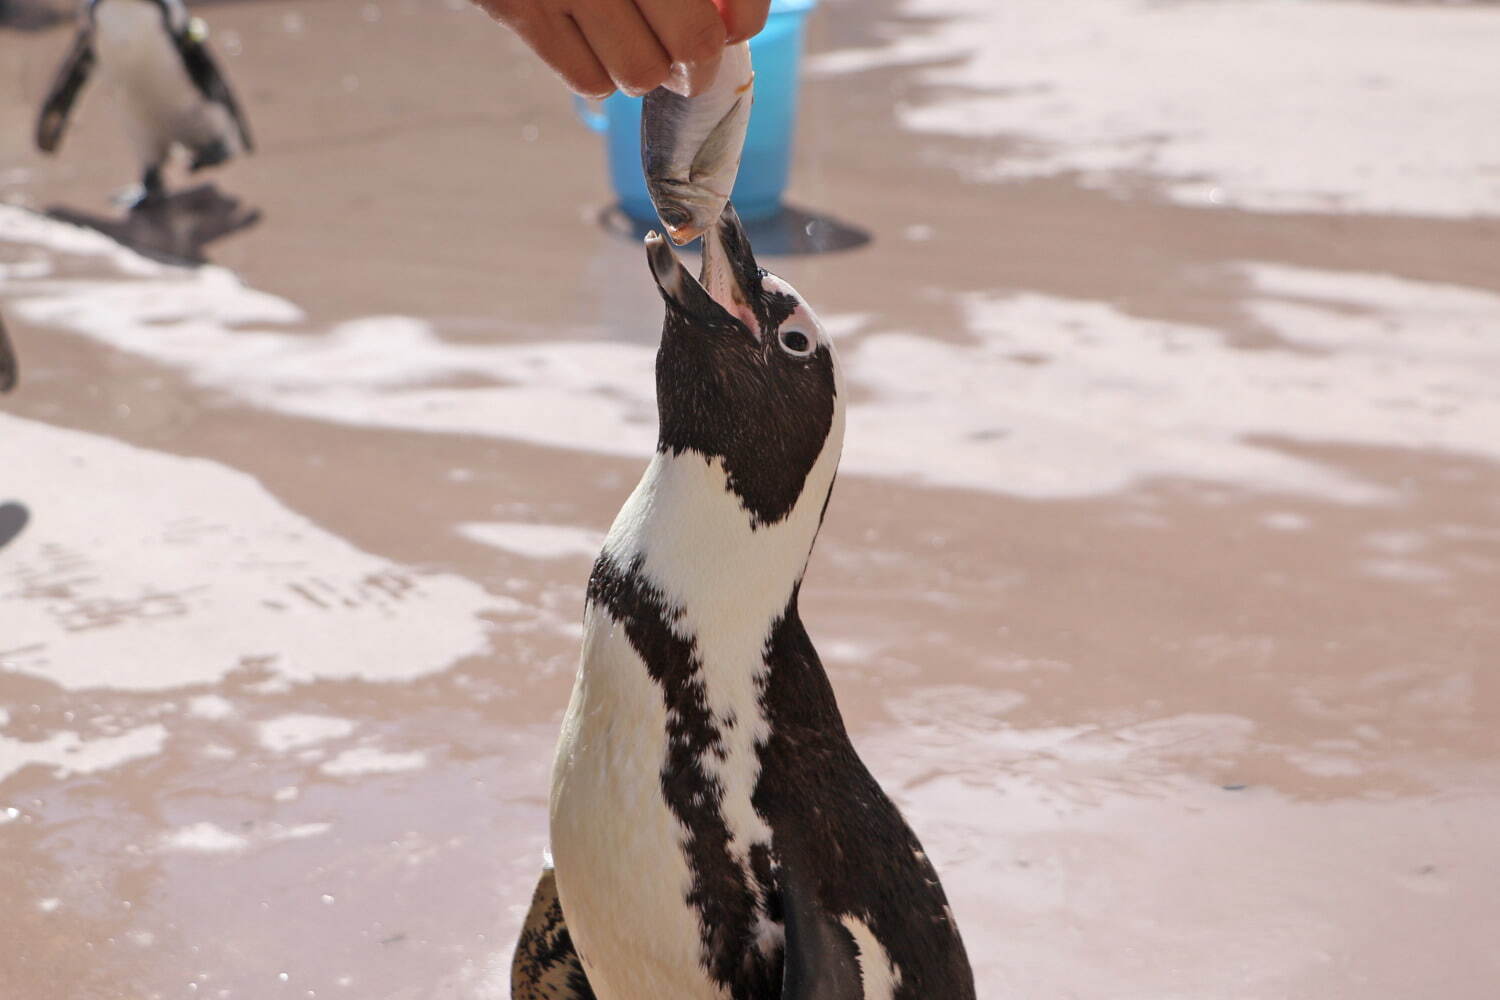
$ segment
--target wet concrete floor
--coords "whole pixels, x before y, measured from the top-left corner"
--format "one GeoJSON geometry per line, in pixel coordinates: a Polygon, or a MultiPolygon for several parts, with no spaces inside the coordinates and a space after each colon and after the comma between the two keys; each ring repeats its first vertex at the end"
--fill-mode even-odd
{"type": "MultiPolygon", "coordinates": [[[[1500,266],[1500,197],[1483,117],[1450,94],[1483,87],[1500,10],[1423,4],[1091,4],[1094,34],[1037,4],[954,3],[827,3],[815,18],[791,202],[869,231],[870,243],[841,253],[765,260],[800,288],[836,330],[853,389],[845,464],[805,586],[802,606],[862,753],[922,836],[948,887],[985,997],[1492,998],[1500,973],[1500,266]],[[1306,155],[1236,143],[1262,124],[1249,111],[1223,125],[1184,88],[1142,97],[1139,126],[1088,67],[1144,65],[1174,38],[1232,78],[1237,58],[1267,65],[1262,105],[1314,121],[1310,87],[1350,121],[1395,29],[1413,42],[1450,43],[1443,76],[1387,80],[1391,115],[1437,106],[1456,118],[1441,154],[1386,150],[1366,127],[1306,155]],[[1269,17],[1291,38],[1337,24],[1345,45],[1300,63],[1261,28],[1269,17]],[[1046,40],[1044,66],[1008,59],[1017,36],[1046,40]]],[[[546,71],[465,3],[253,0],[202,7],[261,144],[257,155],[176,187],[210,184],[160,228],[123,232],[108,197],[134,174],[107,95],[90,92],[57,159],[29,148],[30,123],[71,29],[0,30],[0,307],[21,359],[21,386],[0,402],[0,996],[22,1000],[173,997],[503,998],[509,951],[542,854],[550,751],[576,662],[582,590],[592,553],[654,440],[649,365],[660,313],[639,246],[597,224],[608,199],[600,151],[546,71]]]]}

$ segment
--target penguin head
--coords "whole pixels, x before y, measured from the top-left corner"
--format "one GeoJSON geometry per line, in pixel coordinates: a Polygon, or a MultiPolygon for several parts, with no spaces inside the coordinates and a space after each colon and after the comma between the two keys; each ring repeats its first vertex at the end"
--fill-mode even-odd
{"type": "Polygon", "coordinates": [[[656,366],[660,453],[696,453],[708,461],[723,460],[727,485],[751,516],[752,526],[776,524],[792,513],[810,485],[822,493],[813,499],[820,518],[842,445],[843,419],[842,378],[833,344],[814,312],[790,284],[759,267],[734,208],[728,205],[718,222],[703,235],[703,263],[699,279],[686,270],[664,237],[654,232],[645,239],[650,268],[665,304],[664,328],[656,366]]]}

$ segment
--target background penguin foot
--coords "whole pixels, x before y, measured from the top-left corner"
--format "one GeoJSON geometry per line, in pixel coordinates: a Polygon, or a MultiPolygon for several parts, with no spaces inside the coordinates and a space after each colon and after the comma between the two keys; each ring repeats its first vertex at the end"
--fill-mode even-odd
{"type": "Polygon", "coordinates": [[[132,213],[150,208],[166,198],[166,189],[159,166],[149,168],[143,173],[140,184],[122,189],[112,197],[112,201],[132,213]]]}
{"type": "Polygon", "coordinates": [[[194,150],[194,155],[189,168],[191,172],[196,172],[201,169],[222,164],[232,157],[232,152],[227,143],[222,139],[217,139],[194,150]]]}
{"type": "Polygon", "coordinates": [[[572,941],[557,891],[554,870],[550,864],[543,869],[517,944],[512,963],[511,1000],[596,1000],[572,941]]]}

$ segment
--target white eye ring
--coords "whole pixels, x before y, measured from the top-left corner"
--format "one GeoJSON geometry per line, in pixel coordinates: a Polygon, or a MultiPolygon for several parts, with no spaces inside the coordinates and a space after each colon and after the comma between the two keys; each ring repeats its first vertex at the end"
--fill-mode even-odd
{"type": "Polygon", "coordinates": [[[778,341],[781,347],[786,353],[799,357],[809,356],[815,350],[815,342],[804,331],[794,328],[781,330],[778,335],[778,341]]]}

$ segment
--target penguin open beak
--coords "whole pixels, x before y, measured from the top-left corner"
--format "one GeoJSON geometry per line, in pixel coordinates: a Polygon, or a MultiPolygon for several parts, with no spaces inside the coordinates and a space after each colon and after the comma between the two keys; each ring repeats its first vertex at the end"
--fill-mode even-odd
{"type": "Polygon", "coordinates": [[[738,320],[757,338],[762,335],[753,304],[761,293],[761,270],[756,262],[748,239],[732,205],[727,205],[719,219],[703,236],[703,260],[699,278],[694,278],[680,262],[667,239],[654,231],[645,238],[648,258],[657,285],[668,307],[700,321],[723,321],[725,313],[738,320]]]}

